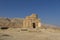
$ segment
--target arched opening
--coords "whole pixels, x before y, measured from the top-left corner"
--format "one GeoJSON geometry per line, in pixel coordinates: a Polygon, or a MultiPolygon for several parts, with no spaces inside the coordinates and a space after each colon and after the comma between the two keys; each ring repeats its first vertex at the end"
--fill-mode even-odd
{"type": "Polygon", "coordinates": [[[35,23],[33,23],[33,28],[36,28],[35,23]]]}

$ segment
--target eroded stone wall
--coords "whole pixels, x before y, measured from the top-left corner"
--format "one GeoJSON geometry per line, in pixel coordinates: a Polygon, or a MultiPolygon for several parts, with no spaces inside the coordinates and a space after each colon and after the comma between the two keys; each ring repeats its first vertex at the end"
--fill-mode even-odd
{"type": "Polygon", "coordinates": [[[33,22],[36,28],[39,27],[41,27],[41,23],[39,19],[38,20],[38,15],[34,14],[33,14],[29,16],[26,16],[24,19],[20,18],[6,18],[0,17],[0,27],[12,27],[19,28],[17,27],[22,28],[33,28],[33,22]]]}
{"type": "Polygon", "coordinates": [[[26,28],[33,28],[33,22],[35,24],[35,28],[41,27],[41,21],[39,20],[37,15],[36,14],[32,14],[32,15],[26,17],[23,22],[23,27],[26,28]]]}

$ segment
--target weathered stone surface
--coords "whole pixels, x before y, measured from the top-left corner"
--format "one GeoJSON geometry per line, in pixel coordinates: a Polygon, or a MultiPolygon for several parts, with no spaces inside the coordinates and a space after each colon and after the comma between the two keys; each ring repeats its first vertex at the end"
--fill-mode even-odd
{"type": "Polygon", "coordinates": [[[21,18],[10,18],[0,17],[0,27],[11,27],[18,28],[16,27],[23,28],[33,28],[34,25],[36,27],[34,28],[41,27],[41,22],[38,18],[38,15],[34,14],[33,14],[29,16],[25,16],[27,17],[23,19],[21,18]]]}
{"type": "Polygon", "coordinates": [[[23,19],[19,18],[8,18],[0,17],[0,27],[17,27],[15,28],[19,27],[22,27],[23,19]]]}
{"type": "Polygon", "coordinates": [[[41,27],[41,21],[39,20],[37,15],[35,14],[30,15],[32,16],[28,16],[24,19],[23,23],[23,27],[26,28],[34,28],[35,25],[35,28],[41,27]]]}

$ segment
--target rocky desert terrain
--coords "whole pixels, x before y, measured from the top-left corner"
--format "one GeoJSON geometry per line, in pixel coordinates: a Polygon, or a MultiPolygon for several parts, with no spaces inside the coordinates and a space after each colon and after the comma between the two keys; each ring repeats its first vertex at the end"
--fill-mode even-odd
{"type": "Polygon", "coordinates": [[[40,31],[19,31],[22,29],[18,28],[10,28],[6,30],[1,30],[0,28],[0,40],[60,40],[60,31],[57,30],[57,31],[52,30],[40,29],[40,31]]]}
{"type": "Polygon", "coordinates": [[[24,31],[24,30],[21,29],[21,26],[23,19],[17,18],[4,18],[0,17],[0,40],[60,40],[60,27],[48,25],[43,24],[41,28],[36,29],[32,29],[28,30],[28,29],[24,31]],[[1,29],[1,27],[11,27],[7,29],[1,29]],[[14,28],[15,27],[17,28],[14,28]]]}

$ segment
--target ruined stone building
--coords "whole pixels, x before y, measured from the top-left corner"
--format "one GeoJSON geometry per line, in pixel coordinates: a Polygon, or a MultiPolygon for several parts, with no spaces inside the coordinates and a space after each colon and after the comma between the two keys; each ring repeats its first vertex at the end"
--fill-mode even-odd
{"type": "Polygon", "coordinates": [[[37,17],[39,16],[35,14],[31,14],[33,15],[27,16],[26,17],[22,19],[23,18],[7,18],[9,19],[5,18],[0,18],[0,27],[7,27],[20,28],[37,28],[41,27],[41,20],[37,17]]]}
{"type": "Polygon", "coordinates": [[[27,16],[26,17],[23,21],[23,27],[26,28],[36,28],[41,27],[41,20],[37,17],[39,16],[35,14],[31,14],[33,15],[27,16]]]}

